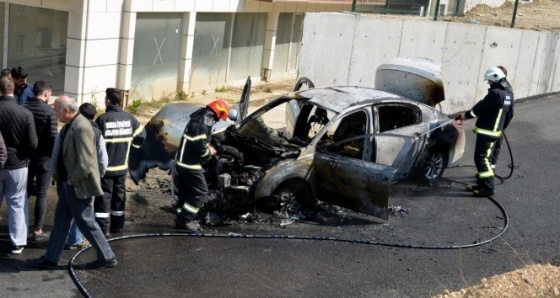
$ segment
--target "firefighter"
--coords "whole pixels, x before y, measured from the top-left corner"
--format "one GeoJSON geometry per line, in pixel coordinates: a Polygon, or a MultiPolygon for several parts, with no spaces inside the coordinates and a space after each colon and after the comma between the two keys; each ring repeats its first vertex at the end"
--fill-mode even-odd
{"type": "Polygon", "coordinates": [[[193,232],[200,231],[200,226],[196,218],[199,209],[210,199],[208,196],[208,187],[203,166],[210,158],[216,154],[216,150],[210,145],[211,139],[212,126],[218,121],[227,119],[229,112],[227,104],[221,100],[216,100],[194,112],[190,115],[190,119],[185,128],[177,151],[175,163],[175,183],[178,187],[178,195],[176,225],[176,229],[183,229],[193,232]]]}
{"type": "Polygon", "coordinates": [[[478,197],[494,195],[495,191],[494,178],[494,171],[491,165],[491,157],[496,141],[501,137],[504,124],[510,122],[512,115],[510,112],[514,99],[514,95],[506,85],[507,82],[505,73],[498,67],[491,67],[485,71],[484,78],[490,86],[488,94],[469,111],[461,114],[456,118],[461,119],[467,119],[478,118],[474,130],[476,134],[476,141],[474,159],[475,164],[477,168],[477,184],[467,185],[466,190],[472,191],[473,195],[478,197]]]}
{"type": "MultiPolygon", "coordinates": [[[[495,171],[498,160],[501,150],[501,146],[503,141],[504,135],[502,134],[500,138],[495,142],[494,149],[492,153],[491,160],[490,158],[492,169],[495,171]]],[[[508,126],[514,114],[514,103],[512,100],[511,106],[506,116],[506,120],[503,127],[502,132],[504,132],[508,126]]],[[[506,77],[502,83],[506,91],[513,93],[513,89],[511,85],[507,79],[507,69],[502,66],[496,66],[503,71],[506,77]]]]}
{"type": "Polygon", "coordinates": [[[105,175],[101,178],[101,185],[104,193],[101,197],[96,197],[94,207],[96,220],[106,236],[110,233],[117,233],[122,232],[124,225],[125,205],[126,199],[125,184],[126,176],[128,169],[128,161],[130,146],[138,147],[142,145],[146,136],[146,132],[137,119],[131,114],[125,111],[120,107],[122,100],[121,92],[114,88],[107,88],[105,100],[106,112],[98,117],[95,122],[102,132],[104,138],[109,160],[105,175]]]}

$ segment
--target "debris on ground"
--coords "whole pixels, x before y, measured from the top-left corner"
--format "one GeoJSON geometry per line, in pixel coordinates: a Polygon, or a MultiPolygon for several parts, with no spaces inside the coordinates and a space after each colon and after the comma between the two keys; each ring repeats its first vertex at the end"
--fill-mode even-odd
{"type": "Polygon", "coordinates": [[[397,205],[395,206],[390,206],[388,207],[389,211],[389,215],[395,216],[398,217],[398,218],[407,216],[409,213],[409,208],[404,208],[401,206],[397,205]]]}

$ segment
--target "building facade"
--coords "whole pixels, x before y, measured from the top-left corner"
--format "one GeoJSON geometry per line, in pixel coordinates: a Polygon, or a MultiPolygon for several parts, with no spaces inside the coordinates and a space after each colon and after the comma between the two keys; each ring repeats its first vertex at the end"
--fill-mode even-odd
{"type": "Polygon", "coordinates": [[[51,83],[56,94],[65,94],[77,98],[79,102],[97,102],[102,104],[105,88],[112,87],[127,90],[132,97],[144,100],[152,100],[181,91],[190,94],[237,84],[250,76],[255,80],[265,80],[295,74],[301,38],[304,12],[351,11],[352,0],[293,1],[271,0],[262,1],[250,0],[14,0],[0,2],[0,17],[4,18],[0,25],[5,36],[0,41],[3,51],[3,68],[24,67],[29,74],[29,83],[41,79],[51,83]]]}

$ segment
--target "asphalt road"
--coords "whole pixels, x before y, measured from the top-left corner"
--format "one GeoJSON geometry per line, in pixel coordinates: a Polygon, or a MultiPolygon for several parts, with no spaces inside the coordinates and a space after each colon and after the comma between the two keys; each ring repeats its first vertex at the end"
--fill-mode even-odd
{"type": "MultiPolygon", "coordinates": [[[[560,208],[559,161],[557,150],[560,146],[560,134],[557,117],[560,113],[560,94],[544,98],[516,103],[514,120],[508,129],[507,136],[512,147],[515,164],[514,175],[498,187],[494,198],[507,212],[509,223],[507,231],[494,241],[470,248],[456,248],[485,242],[502,232],[505,221],[498,207],[486,198],[474,198],[463,190],[463,183],[473,182],[475,171],[472,159],[474,140],[472,129],[475,121],[467,122],[467,151],[456,167],[447,170],[443,177],[457,181],[451,185],[443,180],[437,187],[428,188],[407,184],[393,187],[389,204],[407,209],[406,216],[391,216],[386,223],[353,213],[341,214],[335,219],[323,223],[299,222],[284,226],[237,225],[205,229],[206,233],[226,235],[230,233],[269,235],[278,234],[312,237],[317,235],[349,240],[364,240],[370,243],[395,244],[391,246],[329,240],[265,239],[170,236],[132,238],[110,241],[120,263],[115,268],[90,271],[81,270],[78,266],[93,259],[93,251],[88,249],[76,258],[76,276],[92,297],[227,297],[424,297],[439,294],[446,288],[452,291],[479,283],[481,278],[514,270],[533,263],[549,263],[560,266],[560,216],[556,215],[560,208]],[[441,246],[447,248],[433,249],[407,248],[403,246],[441,246]]],[[[81,295],[69,274],[66,266],[76,251],[65,251],[59,269],[51,271],[34,270],[23,263],[25,259],[39,257],[44,251],[45,244],[30,243],[21,256],[8,255],[7,216],[5,202],[0,210],[0,224],[0,297],[75,297],[81,295]]],[[[175,232],[168,225],[128,227],[125,235],[175,232]]],[[[504,150],[500,161],[498,174],[507,175],[510,162],[504,150]]]]}

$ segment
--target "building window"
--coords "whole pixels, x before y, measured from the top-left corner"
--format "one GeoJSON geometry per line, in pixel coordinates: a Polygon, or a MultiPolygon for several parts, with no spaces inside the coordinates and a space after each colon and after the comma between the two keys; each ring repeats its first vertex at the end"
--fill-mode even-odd
{"type": "Polygon", "coordinates": [[[130,91],[132,98],[150,100],[157,99],[164,97],[174,96],[177,89],[179,68],[182,32],[182,15],[177,13],[138,13],[136,23],[134,43],[132,73],[132,88],[130,91]]]}
{"type": "Polygon", "coordinates": [[[38,80],[42,80],[47,82],[53,86],[53,91],[54,95],[59,95],[64,93],[64,87],[66,64],[66,48],[68,24],[68,12],[47,9],[21,5],[8,5],[9,12],[8,31],[7,63],[6,67],[10,68],[22,66],[28,74],[28,80],[31,85],[38,80]],[[22,19],[22,15],[28,16],[22,19]]]}

